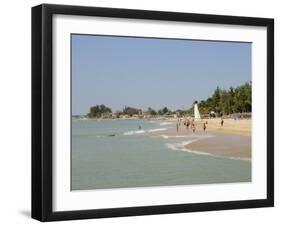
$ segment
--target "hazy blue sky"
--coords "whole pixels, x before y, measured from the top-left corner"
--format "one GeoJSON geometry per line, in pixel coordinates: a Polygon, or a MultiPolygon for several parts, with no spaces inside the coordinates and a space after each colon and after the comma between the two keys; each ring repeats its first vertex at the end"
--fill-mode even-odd
{"type": "Polygon", "coordinates": [[[122,110],[125,105],[145,109],[149,107],[158,109],[166,106],[173,110],[180,108],[189,108],[195,100],[205,99],[210,96],[216,87],[227,88],[239,85],[251,80],[251,43],[220,42],[162,39],[137,38],[83,35],[72,35],[72,114],[85,114],[89,111],[89,107],[98,104],[105,104],[114,110],[122,110]]]}

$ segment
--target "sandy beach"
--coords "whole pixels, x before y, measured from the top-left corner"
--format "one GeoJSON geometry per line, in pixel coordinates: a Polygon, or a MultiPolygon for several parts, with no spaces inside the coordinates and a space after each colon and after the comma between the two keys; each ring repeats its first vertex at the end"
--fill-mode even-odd
{"type": "Polygon", "coordinates": [[[219,133],[236,135],[245,136],[251,136],[251,120],[244,119],[244,120],[224,119],[224,124],[222,127],[220,124],[221,119],[219,118],[215,119],[211,119],[203,120],[200,122],[196,122],[196,128],[199,128],[197,129],[202,130],[202,123],[203,122],[207,121],[208,122],[207,127],[207,131],[210,132],[214,132],[219,133]]]}
{"type": "Polygon", "coordinates": [[[176,125],[174,131],[166,131],[158,134],[158,135],[171,136],[195,136],[199,138],[194,141],[184,146],[191,151],[198,151],[208,153],[213,155],[229,157],[245,159],[251,159],[251,120],[244,120],[224,119],[224,126],[219,125],[221,120],[218,118],[216,119],[206,119],[199,121],[195,122],[196,131],[193,133],[191,129],[187,129],[183,124],[180,127],[178,132],[176,132],[176,125]],[[203,131],[203,123],[207,121],[208,122],[207,126],[206,131],[203,131]]]}
{"type": "Polygon", "coordinates": [[[194,150],[202,152],[206,152],[214,155],[230,157],[236,158],[249,159],[251,158],[251,137],[242,136],[236,135],[232,135],[226,134],[228,135],[220,134],[213,134],[214,136],[209,138],[205,138],[201,140],[197,141],[196,141],[185,146],[187,148],[191,150],[194,150]]]}

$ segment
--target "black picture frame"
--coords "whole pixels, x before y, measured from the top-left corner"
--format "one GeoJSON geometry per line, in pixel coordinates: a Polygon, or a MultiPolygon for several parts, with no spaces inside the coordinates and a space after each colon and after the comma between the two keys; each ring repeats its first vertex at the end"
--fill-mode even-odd
{"type": "Polygon", "coordinates": [[[168,12],[125,9],[57,5],[43,4],[32,8],[32,218],[43,221],[71,220],[75,219],[98,218],[130,216],[187,212],[252,208],[274,206],[274,19],[230,16],[168,12]],[[235,25],[260,26],[267,28],[267,199],[216,202],[187,204],[173,204],[167,205],[118,208],[54,212],[52,208],[52,120],[52,112],[53,108],[52,95],[52,18],[54,14],[74,15],[137,19],[190,22],[235,25]]]}

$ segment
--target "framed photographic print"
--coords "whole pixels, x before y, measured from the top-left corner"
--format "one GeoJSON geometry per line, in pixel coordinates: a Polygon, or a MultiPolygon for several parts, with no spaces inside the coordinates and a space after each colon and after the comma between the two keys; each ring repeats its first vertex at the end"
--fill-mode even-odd
{"type": "Polygon", "coordinates": [[[274,199],[274,23],[273,19],[152,11],[43,4],[32,8],[32,217],[41,221],[48,221],[172,213],[274,206],[274,199]]]}

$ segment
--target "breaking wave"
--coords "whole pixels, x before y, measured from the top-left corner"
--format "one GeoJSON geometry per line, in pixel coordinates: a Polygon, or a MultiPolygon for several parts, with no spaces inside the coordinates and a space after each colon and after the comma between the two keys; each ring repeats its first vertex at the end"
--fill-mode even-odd
{"type": "Polygon", "coordinates": [[[175,123],[169,122],[163,122],[159,124],[161,125],[159,126],[170,125],[175,123]]]}
{"type": "Polygon", "coordinates": [[[166,128],[156,128],[156,129],[140,130],[136,130],[125,132],[124,131],[123,135],[133,135],[147,133],[151,133],[155,132],[164,131],[168,129],[166,128]]]}
{"type": "Polygon", "coordinates": [[[124,135],[132,135],[145,133],[145,131],[143,130],[138,130],[134,131],[129,131],[122,134],[124,135]]]}
{"type": "Polygon", "coordinates": [[[194,139],[195,140],[186,141],[178,143],[166,143],[166,145],[169,149],[177,151],[185,151],[189,150],[185,148],[185,146],[193,142],[198,141],[194,139]]]}
{"type": "Polygon", "coordinates": [[[150,133],[154,132],[163,131],[167,130],[167,128],[158,128],[156,129],[151,129],[146,131],[150,133]]]}
{"type": "Polygon", "coordinates": [[[200,139],[195,139],[193,140],[187,141],[179,143],[166,143],[166,146],[170,149],[174,151],[182,151],[194,154],[200,155],[213,156],[211,157],[223,158],[235,160],[250,161],[252,160],[249,158],[232,157],[226,156],[216,155],[206,152],[199,151],[193,150],[191,150],[184,147],[189,144],[199,140],[200,139]]]}
{"type": "Polygon", "coordinates": [[[186,137],[187,138],[191,136],[186,135],[179,135],[173,136],[165,135],[161,135],[159,136],[165,139],[172,138],[185,138],[186,137]]]}

